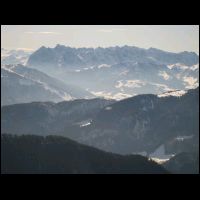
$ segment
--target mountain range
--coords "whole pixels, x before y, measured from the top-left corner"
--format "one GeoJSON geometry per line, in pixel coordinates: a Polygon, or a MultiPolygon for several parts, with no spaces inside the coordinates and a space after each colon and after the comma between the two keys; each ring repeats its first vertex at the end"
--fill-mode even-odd
{"type": "MultiPolygon", "coordinates": [[[[199,56],[192,52],[172,53],[153,48],[148,49],[144,49],[132,46],[101,48],[73,48],[62,45],[58,45],[54,48],[50,48],[42,47],[35,51],[11,50],[1,49],[1,66],[22,64],[31,70],[36,69],[42,73],[73,87],[81,88],[83,93],[87,93],[87,95],[80,95],[80,98],[85,98],[102,97],[108,99],[113,99],[120,100],[140,94],[158,94],[174,90],[185,90],[198,87],[199,83],[199,56]]],[[[53,97],[57,101],[61,97],[53,97]]],[[[21,103],[26,102],[30,102],[31,97],[29,101],[21,101],[21,103]]],[[[41,101],[39,97],[37,101],[41,101]]]]}
{"type": "Polygon", "coordinates": [[[47,48],[43,46],[31,54],[27,62],[27,66],[36,68],[67,83],[81,86],[95,95],[106,98],[111,98],[119,100],[139,94],[157,94],[178,89],[191,89],[197,87],[199,82],[199,57],[196,53],[190,52],[172,53],[153,48],[148,49],[144,49],[132,46],[115,47],[105,48],[72,48],[62,45],[58,45],[54,48],[47,48]]]}
{"type": "Polygon", "coordinates": [[[31,134],[46,135],[53,134],[65,136],[82,143],[110,152],[122,154],[128,154],[137,152],[145,152],[148,154],[152,153],[161,145],[165,145],[168,150],[171,154],[180,152],[181,150],[173,147],[177,144],[178,138],[182,138],[182,151],[186,149],[198,149],[199,127],[199,88],[189,90],[184,94],[177,96],[171,96],[170,94],[158,96],[150,94],[148,95],[140,95],[116,102],[112,100],[99,99],[77,100],[57,103],[49,102],[40,102],[3,106],[1,109],[1,132],[17,134],[31,134]],[[188,139],[193,144],[192,146],[187,143],[188,139]]]}
{"type": "Polygon", "coordinates": [[[54,48],[48,48],[43,46],[35,51],[19,50],[7,50],[1,47],[1,145],[3,146],[1,167],[3,173],[169,173],[198,173],[199,149],[199,57],[196,53],[190,52],[172,53],[153,48],[145,49],[132,46],[101,48],[74,48],[58,45],[54,48]],[[154,161],[161,164],[158,166],[154,161]]]}

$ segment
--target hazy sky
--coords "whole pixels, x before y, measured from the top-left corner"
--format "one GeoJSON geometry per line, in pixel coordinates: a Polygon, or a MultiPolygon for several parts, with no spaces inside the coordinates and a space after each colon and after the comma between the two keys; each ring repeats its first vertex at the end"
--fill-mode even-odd
{"type": "Polygon", "coordinates": [[[42,46],[53,47],[57,44],[60,44],[73,47],[95,47],[122,46],[124,45],[135,46],[143,48],[148,48],[153,47],[172,52],[193,51],[199,54],[199,26],[195,25],[132,25],[128,26],[124,25],[75,25],[71,26],[67,25],[19,25],[3,25],[1,28],[1,47],[8,49],[32,49],[34,50],[42,46]]]}

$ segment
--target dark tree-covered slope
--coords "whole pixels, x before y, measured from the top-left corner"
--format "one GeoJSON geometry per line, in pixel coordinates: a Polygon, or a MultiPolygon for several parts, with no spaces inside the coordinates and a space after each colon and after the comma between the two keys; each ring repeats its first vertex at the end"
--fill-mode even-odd
{"type": "Polygon", "coordinates": [[[199,153],[197,152],[183,152],[181,153],[180,153],[175,156],[168,161],[163,164],[163,165],[165,168],[173,173],[182,174],[198,174],[199,172],[199,153]]]}
{"type": "Polygon", "coordinates": [[[19,174],[35,173],[40,174],[75,174],[84,173],[91,174],[95,173],[99,174],[103,173],[108,174],[112,173],[123,174],[129,173],[138,174],[163,174],[168,173],[163,167],[144,157],[139,155],[131,155],[123,156],[106,152],[80,144],[64,137],[50,136],[45,137],[32,135],[24,135],[20,136],[3,134],[1,137],[1,173],[6,174],[14,173],[19,174]]]}

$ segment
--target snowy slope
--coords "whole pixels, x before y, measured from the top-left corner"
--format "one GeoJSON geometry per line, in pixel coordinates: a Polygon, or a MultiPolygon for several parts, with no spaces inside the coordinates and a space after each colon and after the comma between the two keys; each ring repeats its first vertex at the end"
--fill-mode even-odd
{"type": "Polygon", "coordinates": [[[80,88],[70,85],[65,84],[35,69],[28,68],[21,65],[1,65],[1,80],[2,98],[1,105],[5,105],[15,103],[22,103],[36,101],[54,101],[56,102],[66,100],[70,100],[78,98],[89,98],[93,96],[88,92],[80,88]]]}
{"type": "Polygon", "coordinates": [[[50,48],[42,47],[33,53],[29,58],[27,65],[45,72],[65,82],[78,85],[89,91],[99,97],[119,100],[139,94],[159,94],[173,90],[182,90],[196,88],[199,84],[199,56],[192,52],[186,52],[176,53],[166,52],[155,48],[145,49],[128,46],[104,48],[72,48],[62,45],[58,45],[54,48],[50,48]]]}

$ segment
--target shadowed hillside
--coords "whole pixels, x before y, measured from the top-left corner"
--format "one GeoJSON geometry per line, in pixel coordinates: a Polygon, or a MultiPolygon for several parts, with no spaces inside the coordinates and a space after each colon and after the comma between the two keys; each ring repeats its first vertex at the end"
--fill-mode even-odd
{"type": "Polygon", "coordinates": [[[1,137],[1,173],[5,174],[15,173],[20,174],[24,173],[51,174],[76,174],[83,173],[89,174],[94,173],[101,174],[103,173],[108,174],[112,173],[123,174],[129,173],[138,174],[152,174],[156,173],[161,174],[168,172],[161,166],[152,161],[150,161],[145,157],[137,155],[131,155],[123,156],[106,152],[80,144],[64,137],[53,136],[41,137],[43,136],[25,135],[19,136],[3,134],[1,137]]]}

